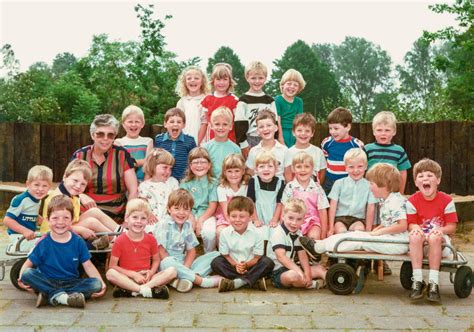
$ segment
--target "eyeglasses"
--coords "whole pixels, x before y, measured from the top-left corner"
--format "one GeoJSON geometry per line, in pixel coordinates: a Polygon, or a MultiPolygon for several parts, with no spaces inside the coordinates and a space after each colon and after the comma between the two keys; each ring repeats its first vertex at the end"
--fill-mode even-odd
{"type": "Polygon", "coordinates": [[[100,132],[96,132],[95,134],[96,138],[102,138],[106,137],[108,139],[114,139],[116,137],[116,133],[112,133],[108,132],[110,133],[100,132]]]}
{"type": "Polygon", "coordinates": [[[206,160],[195,160],[190,163],[193,165],[206,165],[210,162],[206,160]]]}

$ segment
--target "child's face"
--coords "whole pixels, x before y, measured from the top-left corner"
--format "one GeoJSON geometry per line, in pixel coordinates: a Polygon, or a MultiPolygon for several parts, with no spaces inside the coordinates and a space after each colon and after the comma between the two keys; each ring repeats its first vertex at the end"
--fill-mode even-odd
{"type": "Polygon", "coordinates": [[[245,232],[251,219],[251,215],[247,211],[231,210],[229,214],[229,219],[232,226],[237,233],[242,234],[245,232]]]}
{"type": "Polygon", "coordinates": [[[172,116],[168,118],[168,119],[165,123],[165,128],[167,129],[168,133],[172,140],[176,140],[181,133],[185,125],[185,123],[183,119],[179,116],[172,116]]]}
{"type": "Polygon", "coordinates": [[[256,166],[256,172],[262,181],[267,182],[271,182],[271,181],[275,175],[276,171],[276,165],[272,162],[269,162],[265,163],[261,163],[256,166]]]}
{"type": "Polygon", "coordinates": [[[360,159],[348,159],[346,163],[345,168],[351,178],[356,181],[360,180],[364,175],[367,168],[367,165],[365,161],[360,159]]]}
{"type": "Polygon", "coordinates": [[[27,181],[26,183],[28,192],[35,198],[39,200],[40,200],[46,196],[51,186],[51,182],[44,180],[34,180],[32,181],[27,181]]]}
{"type": "Polygon", "coordinates": [[[214,91],[222,95],[227,94],[228,91],[230,86],[230,78],[226,76],[225,77],[219,78],[215,78],[213,83],[214,91]]]}
{"type": "Polygon", "coordinates": [[[270,119],[262,119],[257,122],[257,134],[263,139],[261,140],[266,140],[266,141],[274,139],[274,135],[275,133],[278,129],[277,125],[270,119]]]}
{"type": "Polygon", "coordinates": [[[163,164],[160,164],[156,165],[153,176],[153,179],[160,182],[166,182],[169,178],[171,174],[172,170],[172,166],[171,165],[163,164]]]}
{"type": "Polygon", "coordinates": [[[188,91],[189,95],[194,96],[200,95],[201,91],[202,81],[202,77],[200,73],[194,70],[192,70],[185,74],[185,84],[188,91]]]}
{"type": "Polygon", "coordinates": [[[282,92],[284,96],[292,98],[297,95],[299,91],[300,85],[298,82],[294,81],[287,81],[283,84],[282,88],[282,92]]]}
{"type": "Polygon", "coordinates": [[[351,126],[349,123],[347,126],[343,126],[343,125],[339,123],[335,123],[333,124],[329,124],[329,132],[332,137],[337,141],[341,140],[346,139],[349,137],[349,132],[351,128],[351,126]]]}
{"type": "Polygon", "coordinates": [[[299,125],[294,129],[293,133],[297,141],[301,144],[309,144],[314,134],[310,126],[304,125],[299,125]]]}
{"type": "Polygon", "coordinates": [[[298,181],[301,182],[305,182],[309,181],[312,175],[313,171],[313,165],[309,163],[298,163],[293,166],[293,170],[298,181]]]}
{"type": "Polygon", "coordinates": [[[288,211],[284,213],[283,218],[283,222],[286,228],[292,233],[293,233],[300,229],[301,226],[304,222],[304,214],[291,211],[288,211]]]}
{"type": "Polygon", "coordinates": [[[69,193],[73,196],[76,196],[82,194],[87,186],[88,183],[84,177],[83,173],[79,171],[75,171],[68,176],[64,176],[63,178],[63,182],[64,186],[69,193]]]}
{"type": "Polygon", "coordinates": [[[209,161],[205,158],[196,158],[190,162],[190,168],[193,174],[197,177],[201,177],[207,175],[211,167],[211,165],[209,161]]]}
{"type": "Polygon", "coordinates": [[[434,173],[429,171],[425,171],[417,174],[415,181],[415,185],[425,198],[429,200],[435,198],[441,179],[436,177],[434,173]]]}
{"type": "Polygon", "coordinates": [[[244,175],[244,170],[243,170],[239,168],[228,168],[230,169],[226,169],[224,173],[227,180],[231,185],[240,185],[242,181],[243,173],[244,175]]]}
{"type": "Polygon", "coordinates": [[[374,182],[369,182],[370,186],[370,189],[373,194],[375,198],[383,198],[383,199],[388,197],[390,193],[386,187],[378,187],[377,184],[373,183],[374,182]]]}
{"type": "Polygon", "coordinates": [[[391,144],[392,140],[396,133],[396,131],[393,127],[386,124],[379,124],[378,126],[377,124],[373,130],[373,134],[375,138],[377,143],[382,144],[391,144]]]}
{"type": "Polygon", "coordinates": [[[232,122],[224,116],[216,116],[211,122],[211,127],[213,130],[216,138],[221,139],[227,139],[229,133],[232,128],[232,122]]]}
{"type": "Polygon", "coordinates": [[[124,218],[127,223],[129,231],[136,233],[140,233],[143,232],[147,224],[149,219],[149,214],[145,211],[135,211],[124,218]]]}
{"type": "Polygon", "coordinates": [[[260,92],[262,91],[266,81],[266,76],[261,72],[249,72],[247,76],[246,75],[246,79],[250,87],[250,91],[253,92],[260,92]]]}
{"type": "Polygon", "coordinates": [[[139,135],[141,130],[144,126],[144,122],[142,118],[139,116],[135,114],[129,114],[123,122],[122,126],[126,132],[126,136],[130,138],[137,138],[139,135]]]}
{"type": "Polygon", "coordinates": [[[65,209],[60,210],[55,210],[50,213],[47,220],[49,224],[51,232],[52,232],[58,235],[62,235],[69,231],[72,225],[72,216],[71,212],[65,209]]]}
{"type": "Polygon", "coordinates": [[[191,210],[189,207],[175,205],[168,208],[168,212],[172,219],[177,225],[182,226],[187,219],[188,221],[191,210]]]}

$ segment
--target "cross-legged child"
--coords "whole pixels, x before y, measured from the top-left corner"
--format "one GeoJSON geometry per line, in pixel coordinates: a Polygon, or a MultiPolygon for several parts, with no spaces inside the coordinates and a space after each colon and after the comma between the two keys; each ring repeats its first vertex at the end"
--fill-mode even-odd
{"type": "Polygon", "coordinates": [[[219,251],[221,255],[215,258],[211,263],[212,271],[225,278],[219,282],[219,292],[225,292],[247,286],[266,291],[266,286],[265,277],[274,269],[274,262],[269,258],[263,255],[264,251],[263,239],[253,226],[249,225],[254,211],[254,204],[248,197],[236,196],[229,202],[227,211],[232,226],[226,228],[222,231],[220,236],[219,251]]]}
{"type": "Polygon", "coordinates": [[[216,229],[217,241],[219,241],[219,235],[222,230],[230,225],[230,220],[227,211],[228,202],[235,196],[247,196],[247,185],[249,177],[245,172],[246,168],[245,165],[245,161],[239,150],[239,154],[231,154],[226,157],[222,165],[222,173],[219,186],[217,188],[217,193],[219,205],[216,212],[216,229]]]}
{"type": "Polygon", "coordinates": [[[275,266],[271,276],[273,284],[276,288],[288,288],[293,287],[318,289],[323,286],[327,270],[319,264],[310,266],[307,254],[300,245],[299,240],[301,226],[305,223],[306,206],[304,201],[296,198],[291,198],[285,202],[283,210],[283,223],[277,226],[269,242],[269,257],[273,259],[275,266]],[[298,255],[298,263],[294,260],[298,255]]]}
{"type": "Polygon", "coordinates": [[[185,179],[181,182],[180,187],[187,190],[193,196],[194,202],[192,209],[192,213],[189,217],[195,231],[196,235],[202,237],[205,253],[215,251],[217,242],[216,237],[216,219],[214,216],[218,203],[217,194],[217,180],[213,177],[211,160],[207,150],[201,147],[197,147],[190,152],[189,157],[189,165],[185,179]]]}
{"type": "MultiPolygon", "coordinates": [[[[316,128],[316,120],[311,114],[307,113],[297,114],[293,122],[293,134],[296,139],[295,145],[289,148],[288,151],[287,166],[291,165],[293,159],[296,154],[300,152],[306,152],[313,158],[314,170],[313,175],[318,183],[324,183],[327,164],[326,163],[326,159],[321,149],[312,144],[311,145],[311,140],[314,135],[316,128]]],[[[290,180],[293,179],[294,175],[293,173],[290,180]]]]}
{"type": "Polygon", "coordinates": [[[371,231],[373,223],[375,207],[378,201],[373,195],[370,189],[370,183],[363,177],[367,168],[367,158],[365,152],[359,148],[352,148],[345,153],[344,160],[346,171],[349,176],[335,181],[334,185],[329,195],[330,202],[329,213],[329,223],[328,236],[349,231],[371,231]]]}
{"type": "Polygon", "coordinates": [[[106,288],[100,274],[90,259],[90,255],[84,242],[81,238],[69,230],[72,224],[74,209],[71,199],[64,195],[57,195],[51,201],[48,207],[48,221],[50,225],[50,232],[40,240],[29,255],[20,272],[19,286],[29,291],[36,291],[38,295],[36,308],[47,304],[56,305],[66,305],[79,308],[84,308],[86,299],[93,297],[99,297],[104,295],[106,288]],[[80,278],[79,265],[83,267],[89,278],[80,278]]]}
{"type": "Polygon", "coordinates": [[[423,159],[414,165],[413,173],[415,184],[419,191],[409,198],[407,204],[407,211],[410,255],[413,271],[413,285],[409,297],[413,300],[422,299],[426,285],[423,280],[422,269],[422,261],[424,256],[428,256],[429,266],[429,279],[427,299],[434,302],[440,302],[439,283],[440,258],[449,256],[452,251],[448,248],[442,249],[443,243],[450,244],[450,235],[455,233],[458,220],[453,200],[450,196],[437,190],[441,180],[442,170],[438,163],[429,159],[423,159]],[[429,246],[424,247],[425,243],[429,246]]]}
{"type": "Polygon", "coordinates": [[[247,195],[255,204],[255,212],[252,218],[257,230],[261,235],[263,240],[268,240],[273,229],[279,224],[282,207],[282,197],[285,185],[284,179],[276,176],[277,161],[273,153],[267,151],[263,151],[255,158],[256,170],[256,174],[249,181],[247,195]]]}
{"type": "MultiPolygon", "coordinates": [[[[145,173],[148,179],[141,183],[138,189],[140,198],[146,199],[150,205],[152,213],[152,223],[162,221],[167,213],[167,200],[171,192],[179,188],[179,183],[171,174],[175,161],[171,153],[163,149],[153,149],[151,153],[147,156],[144,168],[145,173]]],[[[146,227],[146,232],[151,232],[154,226],[151,224],[146,227]]]]}
{"type": "Polygon", "coordinates": [[[168,132],[162,134],[158,134],[155,139],[154,146],[156,148],[162,148],[171,153],[175,160],[175,163],[172,169],[172,176],[179,181],[184,177],[184,173],[188,166],[188,155],[191,150],[196,147],[196,143],[193,137],[183,133],[182,131],[186,124],[186,118],[184,112],[178,108],[171,108],[165,114],[164,121],[165,121],[164,125],[168,132]]]}
{"type": "Polygon", "coordinates": [[[189,220],[194,202],[192,195],[184,189],[178,189],[170,194],[167,207],[169,214],[164,221],[156,225],[153,233],[159,243],[162,245],[160,270],[165,270],[171,267],[177,270],[177,278],[170,285],[180,292],[189,292],[194,284],[206,288],[217,287],[220,278],[208,277],[211,271],[211,261],[220,254],[216,251],[209,252],[196,258],[196,248],[199,243],[193,231],[191,222],[189,220]]]}
{"type": "MultiPolygon", "coordinates": [[[[204,98],[201,103],[203,113],[201,119],[201,127],[199,133],[198,144],[211,140],[214,136],[214,130],[209,125],[212,114],[216,109],[222,106],[226,107],[232,111],[232,121],[238,101],[237,97],[232,93],[236,84],[233,78],[232,67],[226,63],[216,63],[213,68],[210,79],[210,84],[212,91],[212,93],[204,98]]],[[[233,123],[229,135],[229,139],[233,142],[235,142],[235,135],[233,123]]]]}
{"type": "Polygon", "coordinates": [[[31,168],[28,173],[26,182],[27,190],[13,198],[3,220],[4,225],[8,228],[7,232],[9,236],[13,249],[20,237],[24,237],[27,241],[22,241],[20,250],[25,251],[31,250],[36,242],[35,235],[37,224],[41,223],[42,219],[39,213],[40,205],[40,201],[47,195],[52,183],[53,174],[51,169],[42,165],[36,165],[31,168]]]}
{"type": "Polygon", "coordinates": [[[201,125],[202,109],[201,102],[209,91],[207,77],[201,68],[192,65],[185,68],[182,72],[177,82],[176,89],[176,93],[181,97],[178,101],[176,107],[182,110],[185,114],[187,122],[183,130],[184,133],[191,136],[198,142],[198,136],[201,125]]]}
{"type": "Polygon", "coordinates": [[[140,136],[140,132],[143,128],[145,124],[144,114],[141,108],[134,105],[130,105],[126,107],[122,113],[122,125],[126,132],[126,136],[116,139],[114,143],[117,145],[123,146],[135,160],[135,165],[136,175],[139,182],[144,181],[144,173],[142,169],[145,161],[146,154],[150,152],[153,146],[153,139],[149,137],[144,137],[140,136]]]}
{"type": "Polygon", "coordinates": [[[289,182],[285,187],[283,194],[282,202],[285,207],[287,201],[292,198],[297,198],[302,200],[306,206],[306,212],[304,217],[304,221],[300,229],[303,235],[315,240],[318,240],[326,237],[328,218],[328,214],[327,209],[329,205],[325,192],[319,184],[312,179],[313,169],[314,169],[313,158],[305,152],[299,152],[293,159],[292,166],[292,170],[295,174],[295,179],[289,182]]]}
{"type": "Polygon", "coordinates": [[[322,150],[327,160],[327,170],[323,187],[327,195],[329,194],[335,181],[348,175],[345,169],[343,158],[345,153],[352,148],[359,148],[363,147],[363,143],[359,139],[352,137],[349,133],[352,122],[352,114],[347,108],[338,107],[329,114],[327,120],[330,136],[326,138],[322,141],[322,150]]]}
{"type": "Polygon", "coordinates": [[[278,115],[281,121],[281,127],[285,145],[289,148],[295,144],[295,137],[292,132],[294,119],[297,114],[303,113],[303,100],[299,97],[296,96],[304,89],[306,84],[300,72],[294,69],[288,69],[283,75],[280,81],[280,90],[282,95],[275,97],[275,103],[278,115]]]}
{"type": "Polygon", "coordinates": [[[106,274],[107,279],[115,286],[113,293],[113,297],[132,297],[141,296],[146,298],[169,299],[169,291],[166,284],[175,278],[177,274],[176,269],[171,267],[158,272],[160,260],[159,246],[153,235],[145,232],[145,228],[151,215],[149,204],[140,198],[130,200],[127,204],[125,219],[128,226],[128,230],[117,238],[113,244],[109,265],[109,269],[106,274]]]}
{"type": "Polygon", "coordinates": [[[211,158],[213,169],[213,173],[216,179],[220,178],[222,170],[222,165],[224,158],[230,154],[241,154],[240,148],[233,142],[229,138],[229,134],[233,126],[233,114],[231,110],[226,107],[220,107],[213,111],[210,120],[211,128],[214,133],[214,138],[202,145],[208,152],[211,158]]]}

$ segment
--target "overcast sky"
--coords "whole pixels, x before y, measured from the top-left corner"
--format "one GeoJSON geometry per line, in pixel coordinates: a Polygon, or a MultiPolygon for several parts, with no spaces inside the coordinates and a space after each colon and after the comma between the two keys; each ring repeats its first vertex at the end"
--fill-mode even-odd
{"type": "MultiPolygon", "coordinates": [[[[217,2],[189,1],[153,1],[159,17],[169,14],[174,15],[163,31],[170,50],[178,54],[178,59],[182,60],[197,56],[203,59],[203,67],[220,46],[229,46],[238,54],[243,64],[258,59],[272,67],[272,62],[281,57],[285,49],[299,38],[308,43],[341,43],[346,36],[362,37],[379,45],[388,52],[395,64],[402,63],[403,57],[424,30],[433,31],[456,23],[449,14],[435,14],[428,9],[428,5],[437,1],[354,1],[258,1],[222,1],[217,2]]],[[[139,25],[133,7],[139,1],[42,1],[0,0],[1,44],[10,43],[24,71],[34,62],[41,61],[51,64],[56,54],[69,51],[78,57],[84,56],[90,46],[94,34],[107,33],[112,40],[136,40],[139,35],[139,25]]]]}

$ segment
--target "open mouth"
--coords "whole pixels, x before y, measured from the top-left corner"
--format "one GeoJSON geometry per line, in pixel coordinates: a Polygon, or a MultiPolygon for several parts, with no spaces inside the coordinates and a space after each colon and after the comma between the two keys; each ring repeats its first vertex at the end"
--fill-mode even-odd
{"type": "Polygon", "coordinates": [[[422,186],[424,190],[429,190],[431,187],[431,185],[429,184],[423,184],[422,186]]]}

